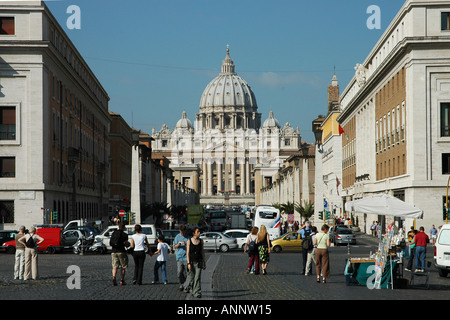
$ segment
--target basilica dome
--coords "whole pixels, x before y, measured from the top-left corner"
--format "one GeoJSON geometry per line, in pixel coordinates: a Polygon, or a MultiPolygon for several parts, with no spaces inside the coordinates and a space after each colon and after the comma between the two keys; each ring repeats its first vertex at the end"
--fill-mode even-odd
{"type": "Polygon", "coordinates": [[[269,117],[265,120],[263,124],[263,128],[275,128],[275,127],[279,129],[281,128],[280,122],[275,118],[272,109],[269,113],[269,117]]]}
{"type": "Polygon", "coordinates": [[[223,61],[220,74],[207,85],[201,97],[200,104],[200,109],[208,107],[224,107],[228,106],[239,107],[243,107],[257,109],[257,104],[255,96],[249,84],[243,79],[235,73],[235,67],[233,61],[230,57],[229,53],[229,49],[227,49],[226,57],[223,61]]]}
{"type": "Polygon", "coordinates": [[[192,123],[187,117],[186,111],[183,111],[182,116],[182,118],[178,120],[178,121],[176,125],[176,129],[185,129],[189,130],[194,128],[193,127],[192,123]]]}

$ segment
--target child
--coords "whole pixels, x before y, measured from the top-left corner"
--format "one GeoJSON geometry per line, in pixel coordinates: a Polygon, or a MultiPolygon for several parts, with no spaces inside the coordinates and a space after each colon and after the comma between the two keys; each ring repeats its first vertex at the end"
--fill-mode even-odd
{"type": "Polygon", "coordinates": [[[154,281],[151,283],[155,283],[154,284],[159,282],[159,278],[158,271],[161,266],[162,273],[162,276],[164,284],[167,284],[166,269],[166,263],[168,256],[169,250],[172,251],[170,247],[167,243],[164,242],[164,238],[161,234],[158,238],[158,240],[157,251],[152,254],[157,255],[158,255],[154,266],[154,281]]]}

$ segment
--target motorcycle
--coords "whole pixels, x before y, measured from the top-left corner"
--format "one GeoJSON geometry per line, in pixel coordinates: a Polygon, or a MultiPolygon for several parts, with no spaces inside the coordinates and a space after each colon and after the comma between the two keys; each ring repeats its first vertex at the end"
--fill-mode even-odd
{"type": "Polygon", "coordinates": [[[101,238],[95,238],[93,234],[92,234],[88,237],[83,237],[79,238],[75,244],[73,246],[73,251],[75,254],[79,254],[83,255],[85,253],[91,253],[89,252],[103,254],[107,252],[107,249],[103,242],[101,238]]]}

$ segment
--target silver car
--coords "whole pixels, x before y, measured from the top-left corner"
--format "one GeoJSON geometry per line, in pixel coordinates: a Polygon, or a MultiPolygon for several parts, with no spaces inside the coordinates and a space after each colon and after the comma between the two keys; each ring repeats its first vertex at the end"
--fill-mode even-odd
{"type": "Polygon", "coordinates": [[[211,250],[219,250],[222,252],[226,252],[230,250],[230,249],[234,249],[238,248],[237,240],[234,238],[220,232],[204,232],[200,236],[204,243],[204,249],[211,250]]]}
{"type": "Polygon", "coordinates": [[[351,229],[347,228],[337,228],[334,234],[334,241],[335,245],[344,244],[356,244],[356,236],[351,229]]]}

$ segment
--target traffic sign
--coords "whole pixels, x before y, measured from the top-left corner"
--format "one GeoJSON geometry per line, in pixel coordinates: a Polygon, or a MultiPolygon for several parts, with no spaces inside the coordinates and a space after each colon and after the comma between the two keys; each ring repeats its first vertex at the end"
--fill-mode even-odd
{"type": "Polygon", "coordinates": [[[119,216],[124,217],[125,217],[126,212],[124,211],[126,210],[120,210],[119,212],[119,216]]]}
{"type": "Polygon", "coordinates": [[[294,220],[294,215],[293,214],[289,214],[288,216],[288,220],[291,222],[295,221],[294,220]]]}

